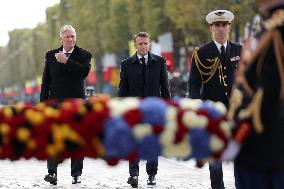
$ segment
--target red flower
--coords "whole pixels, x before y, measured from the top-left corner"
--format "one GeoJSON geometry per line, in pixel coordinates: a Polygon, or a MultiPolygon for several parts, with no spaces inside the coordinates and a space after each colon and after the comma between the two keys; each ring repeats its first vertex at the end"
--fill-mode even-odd
{"type": "Polygon", "coordinates": [[[128,155],[127,160],[130,160],[128,161],[132,162],[136,161],[138,157],[138,153],[137,150],[133,149],[135,150],[131,150],[133,151],[128,155]]]}
{"type": "Polygon", "coordinates": [[[12,146],[9,144],[8,145],[4,145],[2,148],[0,155],[1,159],[5,159],[8,158],[10,159],[14,157],[14,154],[12,146]]]}
{"type": "Polygon", "coordinates": [[[26,150],[24,152],[23,150],[22,157],[24,157],[26,159],[30,159],[31,158],[35,155],[32,151],[26,150]]]}
{"type": "Polygon", "coordinates": [[[164,129],[164,127],[160,125],[153,125],[153,130],[154,134],[159,135],[161,134],[159,133],[162,133],[164,129]]]}
{"type": "Polygon", "coordinates": [[[182,119],[184,112],[185,111],[180,110],[178,113],[177,117],[178,127],[175,138],[174,143],[177,144],[182,141],[185,135],[188,131],[188,128],[185,127],[183,123],[182,119]]]}
{"type": "Polygon", "coordinates": [[[117,165],[119,161],[117,158],[110,158],[106,160],[108,165],[113,166],[117,165]]]}
{"type": "Polygon", "coordinates": [[[225,142],[227,142],[227,139],[224,133],[220,128],[220,124],[223,119],[209,119],[209,120],[208,124],[207,129],[209,132],[214,134],[218,136],[218,138],[222,139],[225,142]]]}
{"type": "Polygon", "coordinates": [[[223,121],[226,121],[225,117],[223,116],[219,118],[215,119],[210,116],[206,110],[200,109],[202,110],[198,110],[197,113],[199,115],[203,115],[207,117],[208,119],[207,129],[209,132],[214,134],[218,136],[218,138],[219,138],[225,142],[225,145],[227,142],[227,137],[226,137],[224,132],[222,131],[220,127],[220,123],[223,121]]]}
{"type": "Polygon", "coordinates": [[[132,127],[137,124],[141,122],[142,120],[142,114],[140,110],[138,109],[133,109],[135,110],[130,110],[125,113],[124,113],[123,117],[126,122],[132,127]]]}
{"type": "Polygon", "coordinates": [[[41,149],[37,149],[37,151],[35,151],[35,157],[39,160],[45,160],[49,158],[44,150],[45,148],[41,149]]]}

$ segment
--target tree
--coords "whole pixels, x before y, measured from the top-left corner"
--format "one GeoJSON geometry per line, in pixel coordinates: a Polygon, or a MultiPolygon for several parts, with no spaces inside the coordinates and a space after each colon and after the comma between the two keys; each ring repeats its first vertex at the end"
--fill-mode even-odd
{"type": "Polygon", "coordinates": [[[105,52],[122,53],[123,51],[124,50],[128,48],[128,43],[127,43],[130,38],[131,35],[129,29],[128,21],[129,15],[126,9],[127,7],[125,0],[111,0],[109,6],[109,10],[107,18],[103,23],[102,29],[104,32],[103,40],[105,41],[102,45],[105,52]]]}
{"type": "Polygon", "coordinates": [[[59,4],[48,8],[46,11],[46,23],[39,25],[33,29],[28,29],[14,30],[10,32],[10,40],[7,47],[0,48],[0,68],[0,86],[11,86],[15,84],[23,84],[25,80],[29,80],[42,73],[44,62],[44,55],[47,50],[56,48],[60,45],[59,40],[59,30],[63,24],[70,24],[74,26],[78,35],[77,44],[91,51],[94,56],[93,60],[96,64],[98,84],[97,90],[100,91],[102,80],[102,66],[101,59],[105,52],[115,53],[120,57],[125,56],[128,45],[128,41],[132,38],[133,34],[143,31],[148,31],[154,41],[158,36],[166,32],[172,32],[174,40],[174,51],[175,57],[179,57],[179,48],[184,48],[188,58],[190,55],[190,47],[198,46],[210,40],[211,36],[208,25],[205,20],[205,16],[211,11],[218,9],[226,9],[232,11],[235,15],[235,19],[232,25],[232,39],[236,36],[237,30],[242,35],[244,25],[249,21],[257,11],[254,0],[189,0],[145,0],[141,1],[131,0],[61,0],[59,4]]]}

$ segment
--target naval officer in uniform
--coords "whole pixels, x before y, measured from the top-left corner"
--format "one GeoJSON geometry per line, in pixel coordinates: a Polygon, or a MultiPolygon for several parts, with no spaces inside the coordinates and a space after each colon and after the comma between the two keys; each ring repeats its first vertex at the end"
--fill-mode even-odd
{"type": "MultiPolygon", "coordinates": [[[[234,78],[234,73],[239,63],[241,50],[241,46],[228,40],[231,29],[231,23],[235,17],[230,11],[224,10],[217,10],[209,13],[206,17],[213,39],[209,42],[195,49],[192,56],[192,61],[189,75],[188,86],[188,97],[195,99],[218,101],[222,102],[227,108],[228,104],[234,78]]],[[[224,189],[222,166],[221,162],[209,163],[209,165],[211,184],[212,189],[224,189]]]]}

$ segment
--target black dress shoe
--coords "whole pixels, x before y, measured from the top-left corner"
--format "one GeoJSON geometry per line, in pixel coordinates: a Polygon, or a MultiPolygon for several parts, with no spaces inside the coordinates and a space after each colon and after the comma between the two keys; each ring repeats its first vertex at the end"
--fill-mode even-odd
{"type": "Polygon", "coordinates": [[[54,174],[49,174],[45,175],[44,180],[48,182],[53,185],[57,185],[57,177],[56,173],[52,173],[54,174]]]}
{"type": "Polygon", "coordinates": [[[80,176],[74,176],[72,180],[72,184],[76,184],[81,183],[81,179],[80,176]]]}
{"type": "Polygon", "coordinates": [[[155,175],[149,175],[147,182],[147,185],[153,186],[156,185],[156,180],[155,175]]]}
{"type": "Polygon", "coordinates": [[[127,183],[131,185],[131,187],[136,188],[138,187],[138,176],[130,176],[128,179],[127,183]]]}

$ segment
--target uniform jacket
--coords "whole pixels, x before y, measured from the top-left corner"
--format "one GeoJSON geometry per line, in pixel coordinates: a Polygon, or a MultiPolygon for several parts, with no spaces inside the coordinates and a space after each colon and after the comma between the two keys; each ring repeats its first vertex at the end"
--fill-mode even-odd
{"type": "MultiPolygon", "coordinates": [[[[263,90],[263,96],[260,105],[260,110],[261,121],[264,129],[262,133],[256,133],[254,129],[252,129],[242,146],[241,151],[235,161],[235,165],[238,167],[259,170],[257,169],[276,170],[284,170],[284,97],[281,98],[280,94],[281,88],[284,88],[284,83],[281,82],[279,67],[276,62],[275,46],[274,45],[275,41],[284,44],[284,25],[282,21],[282,26],[275,28],[274,31],[278,31],[282,39],[273,41],[273,39],[269,39],[268,50],[267,52],[261,51],[252,63],[245,74],[244,80],[248,83],[249,87],[255,92],[261,87],[263,90]],[[260,60],[262,55],[265,55],[262,61],[260,60]]],[[[260,31],[255,37],[255,39],[259,40],[265,35],[267,31],[260,31]]],[[[251,97],[244,95],[244,105],[247,101],[251,103],[251,97]]],[[[284,64],[283,57],[282,55],[282,67],[284,64]]],[[[284,11],[284,5],[280,8],[284,11]]],[[[284,72],[283,67],[282,68],[282,75],[284,72]]],[[[262,44],[258,44],[257,46],[262,46],[262,44]]],[[[281,54],[283,55],[283,50],[281,50],[281,54]]],[[[244,89],[241,85],[239,88],[244,89]]],[[[243,94],[247,94],[245,91],[243,94]]]]}
{"type": "Polygon", "coordinates": [[[40,101],[51,99],[77,98],[85,98],[84,85],[84,81],[88,74],[90,70],[90,62],[92,57],[91,53],[77,46],[75,46],[73,51],[68,60],[66,64],[58,63],[55,57],[55,53],[63,50],[62,45],[60,48],[52,50],[47,52],[45,58],[45,65],[42,80],[40,99],[40,101]]]}
{"type": "Polygon", "coordinates": [[[148,60],[145,75],[145,84],[143,84],[142,77],[142,65],[138,59],[137,54],[122,61],[121,64],[119,91],[118,96],[123,97],[148,97],[153,96],[165,98],[170,98],[170,93],[165,59],[159,56],[149,53],[148,56],[148,60]]]}
{"type": "MultiPolygon", "coordinates": [[[[214,101],[219,101],[223,102],[227,107],[228,101],[231,91],[233,81],[234,77],[234,73],[239,64],[241,49],[241,45],[234,43],[228,41],[226,49],[226,56],[225,61],[222,65],[222,73],[224,77],[224,81],[219,77],[221,73],[219,72],[221,71],[218,67],[209,81],[205,83],[202,82],[202,78],[201,73],[198,68],[198,66],[200,67],[193,56],[190,70],[188,84],[188,97],[195,99],[201,99],[205,100],[208,99],[214,101]]],[[[212,41],[196,49],[197,50],[197,54],[202,64],[207,67],[212,66],[216,57],[220,58],[220,53],[217,47],[213,41],[212,41]]],[[[201,71],[207,72],[211,69],[202,69],[201,71]]],[[[208,78],[211,76],[207,75],[203,78],[208,78]]]]}

